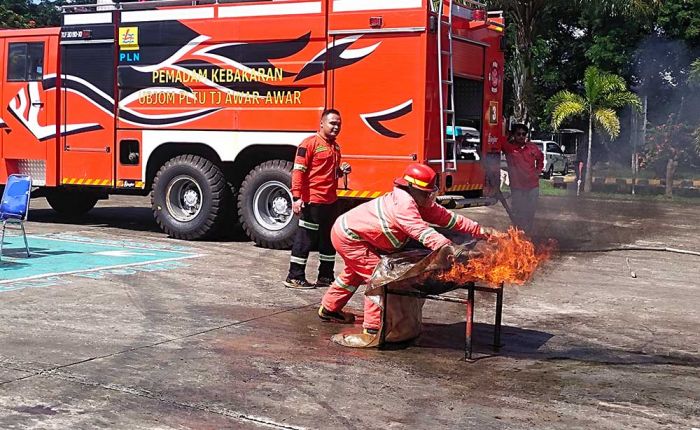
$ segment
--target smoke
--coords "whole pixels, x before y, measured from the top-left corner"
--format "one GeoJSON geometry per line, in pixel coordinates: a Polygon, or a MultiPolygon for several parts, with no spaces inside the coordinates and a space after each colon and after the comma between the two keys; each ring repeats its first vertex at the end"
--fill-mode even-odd
{"type": "MultiPolygon", "coordinates": [[[[692,132],[700,126],[700,88],[690,82],[692,62],[700,56],[700,49],[692,49],[683,40],[671,40],[658,33],[647,37],[640,44],[634,56],[634,75],[639,95],[647,100],[648,109],[647,120],[647,133],[640,131],[631,134],[630,141],[638,147],[646,146],[648,158],[647,168],[653,170],[658,177],[665,177],[667,160],[672,154],[684,169],[696,169],[699,160],[692,146],[692,132]],[[671,141],[659,147],[660,142],[666,142],[670,136],[671,141]]],[[[643,118],[638,118],[639,130],[643,129],[643,118]]]]}
{"type": "Polygon", "coordinates": [[[691,62],[700,56],[700,50],[691,48],[683,41],[669,39],[659,34],[649,36],[642,41],[635,52],[633,78],[635,82],[635,91],[642,97],[648,97],[648,121],[653,124],[664,123],[670,114],[680,115],[682,121],[697,122],[700,105],[699,91],[688,85],[691,62]]]}

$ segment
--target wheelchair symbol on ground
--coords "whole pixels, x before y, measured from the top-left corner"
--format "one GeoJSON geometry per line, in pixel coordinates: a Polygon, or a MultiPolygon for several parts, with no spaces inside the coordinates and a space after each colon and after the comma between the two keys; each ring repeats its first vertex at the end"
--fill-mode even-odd
{"type": "Polygon", "coordinates": [[[116,269],[183,260],[197,257],[201,255],[181,247],[167,247],[156,244],[139,243],[128,241],[102,240],[68,234],[58,235],[28,236],[31,257],[27,259],[22,236],[5,237],[4,250],[0,264],[0,285],[19,281],[84,273],[109,269],[116,269]]]}

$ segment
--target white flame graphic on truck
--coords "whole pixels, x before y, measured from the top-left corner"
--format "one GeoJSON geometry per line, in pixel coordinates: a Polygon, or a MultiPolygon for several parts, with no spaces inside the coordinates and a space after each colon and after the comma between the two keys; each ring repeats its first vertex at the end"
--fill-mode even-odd
{"type": "MultiPolygon", "coordinates": [[[[43,105],[39,92],[38,82],[29,82],[26,88],[21,88],[15,97],[10,100],[8,109],[18,121],[40,141],[48,139],[56,136],[57,126],[56,124],[43,125],[39,124],[39,113],[43,105]]],[[[81,123],[75,124],[60,125],[60,135],[66,135],[98,129],[102,128],[98,123],[81,123]]]]}

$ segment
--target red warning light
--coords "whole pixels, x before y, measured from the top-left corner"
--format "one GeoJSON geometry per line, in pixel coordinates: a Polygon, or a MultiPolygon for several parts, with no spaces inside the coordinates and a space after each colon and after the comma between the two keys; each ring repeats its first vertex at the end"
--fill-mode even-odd
{"type": "Polygon", "coordinates": [[[478,21],[486,21],[486,11],[482,9],[474,9],[476,10],[472,10],[472,19],[478,21]]]}

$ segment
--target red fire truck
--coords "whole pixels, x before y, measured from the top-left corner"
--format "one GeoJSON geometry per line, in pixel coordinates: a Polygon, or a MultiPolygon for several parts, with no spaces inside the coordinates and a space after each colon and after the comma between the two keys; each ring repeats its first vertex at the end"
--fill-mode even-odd
{"type": "Polygon", "coordinates": [[[45,196],[54,210],[70,216],[83,213],[111,194],[150,194],[155,219],[165,232],[175,238],[196,239],[210,236],[238,221],[257,244],[275,248],[289,246],[294,229],[289,186],[295,146],[317,130],[322,109],[332,107],[341,111],[344,126],[339,140],[344,160],[352,164],[352,173],[339,180],[339,197],[356,201],[375,197],[389,190],[407,163],[418,161],[432,166],[440,175],[441,201],[452,205],[483,194],[485,178],[483,161],[495,150],[503,128],[502,104],[504,59],[502,46],[504,22],[500,13],[487,12],[484,5],[474,1],[428,0],[164,0],[65,7],[61,28],[0,31],[0,182],[13,173],[30,173],[37,188],[33,194],[45,196]],[[461,140],[461,128],[470,130],[471,139],[461,140]]]}

